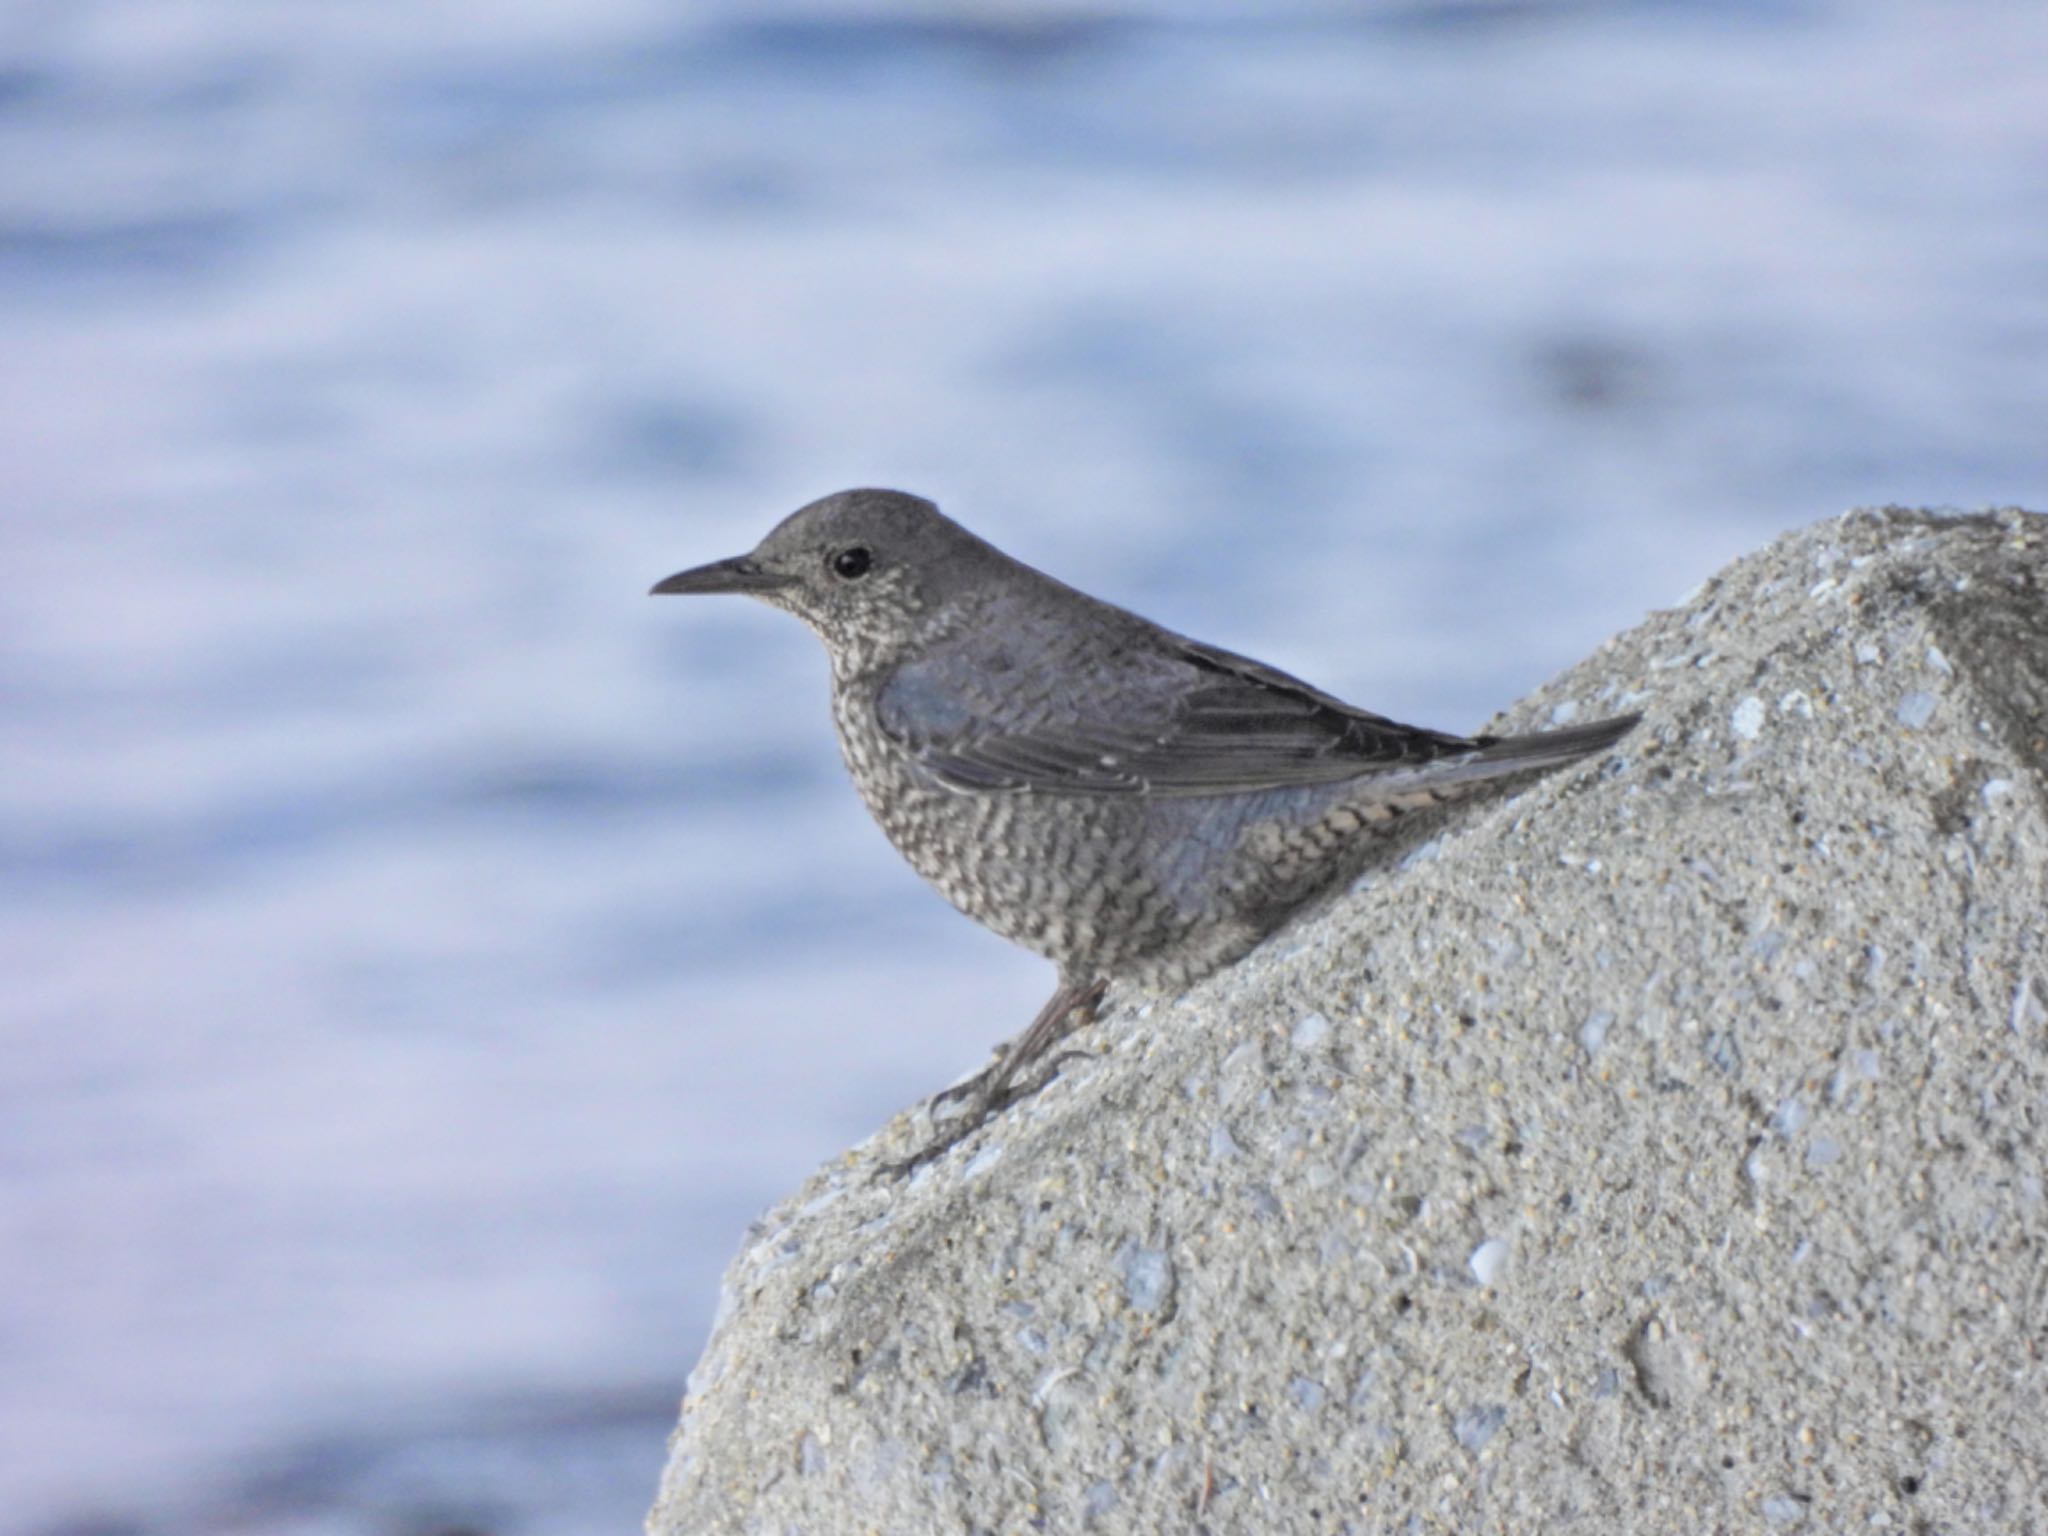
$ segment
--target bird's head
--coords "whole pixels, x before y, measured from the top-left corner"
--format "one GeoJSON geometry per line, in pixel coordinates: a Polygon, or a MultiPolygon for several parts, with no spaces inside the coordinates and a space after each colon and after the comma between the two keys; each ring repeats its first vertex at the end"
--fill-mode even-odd
{"type": "Polygon", "coordinates": [[[749,553],[680,572],[654,585],[653,595],[744,592],[796,614],[820,634],[838,665],[860,663],[909,642],[940,621],[943,607],[1001,555],[921,498],[892,490],[860,489],[836,493],[807,504],[781,522],[749,553]]]}

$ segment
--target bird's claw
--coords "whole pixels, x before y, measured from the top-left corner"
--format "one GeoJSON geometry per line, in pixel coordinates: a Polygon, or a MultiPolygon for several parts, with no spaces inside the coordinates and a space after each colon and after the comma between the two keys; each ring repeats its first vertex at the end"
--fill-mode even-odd
{"type": "Polygon", "coordinates": [[[927,1104],[934,1110],[944,1101],[973,1095],[977,1101],[965,1111],[950,1118],[928,1143],[907,1158],[884,1163],[877,1170],[877,1179],[901,1180],[969,1137],[1013,1105],[1035,1095],[1051,1083],[1069,1061],[1088,1058],[1092,1053],[1079,1049],[1061,1051],[1046,1063],[1043,1070],[1027,1082],[1007,1084],[992,1095],[978,1092],[978,1086],[993,1076],[1001,1062],[973,1078],[940,1091],[927,1104]]]}

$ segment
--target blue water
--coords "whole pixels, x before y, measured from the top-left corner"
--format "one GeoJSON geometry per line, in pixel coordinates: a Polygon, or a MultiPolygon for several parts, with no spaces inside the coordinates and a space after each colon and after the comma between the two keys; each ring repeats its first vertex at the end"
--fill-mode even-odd
{"type": "Polygon", "coordinates": [[[1822,0],[1105,6],[549,3],[391,7],[31,0],[0,14],[0,1284],[0,1532],[613,1532],[639,1519],[722,1266],[754,1211],[1028,1018],[1051,978],[925,893],[866,822],[837,768],[814,641],[763,608],[644,598],[669,570],[744,548],[796,503],[851,483],[920,489],[1015,553],[1145,612],[1403,717],[1464,729],[1773,532],[1864,502],[2048,504],[2048,14],[2037,5],[1822,0]]]}

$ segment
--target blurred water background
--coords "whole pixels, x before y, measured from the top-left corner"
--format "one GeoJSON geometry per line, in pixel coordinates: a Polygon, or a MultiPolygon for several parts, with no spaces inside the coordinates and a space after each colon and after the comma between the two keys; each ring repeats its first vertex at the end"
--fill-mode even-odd
{"type": "Polygon", "coordinates": [[[1420,0],[1246,5],[485,0],[373,5],[325,0],[11,0],[0,12],[0,1524],[0,1533],[574,1533],[635,1528],[728,1254],[766,1201],[1022,1024],[1051,984],[1046,968],[959,919],[898,863],[841,779],[812,637],[754,604],[647,600],[654,578],[741,549],[802,500],[860,482],[919,489],[1016,554],[1159,618],[1410,720],[1464,729],[1774,532],[1865,502],[2048,504],[2048,7],[1880,0],[1420,0]]]}

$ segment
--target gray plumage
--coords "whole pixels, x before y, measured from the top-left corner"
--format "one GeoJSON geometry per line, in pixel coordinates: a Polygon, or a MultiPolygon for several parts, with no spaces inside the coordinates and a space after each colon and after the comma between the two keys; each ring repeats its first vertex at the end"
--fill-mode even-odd
{"type": "Polygon", "coordinates": [[[868,808],[906,859],[967,915],[1056,963],[1062,983],[1047,1011],[982,1084],[984,1110],[1000,1107],[1011,1078],[1112,981],[1181,986],[1244,954],[1296,908],[1370,859],[1372,825],[1601,751],[1636,723],[1633,716],[1524,737],[1468,738],[1403,725],[1349,705],[1267,665],[1191,640],[1075,590],[1011,558],[942,515],[929,501],[894,491],[853,490],[816,500],[784,520],[751,554],[681,573],[655,586],[655,593],[744,591],[797,614],[819,634],[830,656],[834,718],[845,760],[868,808]]]}

